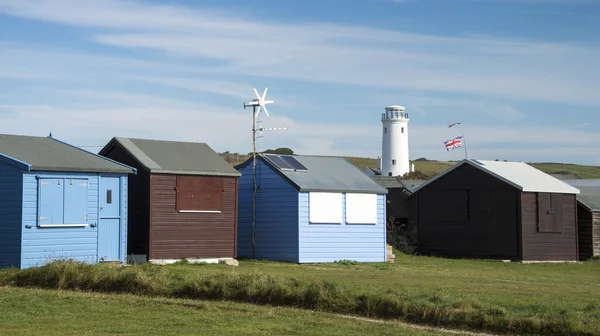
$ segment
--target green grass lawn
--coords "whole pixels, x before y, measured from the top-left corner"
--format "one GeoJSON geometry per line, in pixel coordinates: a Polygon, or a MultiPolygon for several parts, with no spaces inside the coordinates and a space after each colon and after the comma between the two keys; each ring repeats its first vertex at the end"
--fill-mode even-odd
{"type": "Polygon", "coordinates": [[[120,292],[157,297],[223,300],[308,308],[312,310],[386,318],[397,318],[418,323],[496,332],[528,332],[545,335],[600,335],[600,263],[593,261],[582,263],[554,263],[532,264],[506,263],[496,261],[458,260],[397,254],[396,263],[346,264],[314,264],[310,265],[242,260],[238,267],[212,264],[134,265],[123,267],[105,264],[90,266],[67,263],[59,263],[23,271],[11,270],[0,271],[0,284],[9,284],[14,286],[71,289],[111,293],[120,292]]]}
{"type": "Polygon", "coordinates": [[[424,336],[445,334],[419,330],[392,323],[381,324],[347,319],[323,313],[288,308],[259,306],[227,302],[210,302],[193,300],[170,299],[137,297],[131,295],[99,294],[33,289],[0,287],[0,335],[146,335],[331,335],[349,336],[380,335],[393,335],[424,336]]]}
{"type": "MultiPolygon", "coordinates": [[[[509,316],[530,317],[535,316],[550,320],[567,320],[575,323],[600,335],[600,263],[595,262],[577,263],[564,263],[524,264],[489,261],[459,260],[397,254],[397,258],[395,264],[370,264],[348,265],[331,264],[323,265],[299,265],[283,263],[248,261],[230,271],[238,273],[247,273],[258,272],[309,280],[323,280],[335,282],[356,291],[361,290],[383,292],[390,291],[411,302],[436,302],[445,305],[486,310],[498,310],[498,314],[505,314],[509,316]]],[[[215,265],[172,265],[167,267],[174,273],[182,277],[194,273],[218,272],[223,270],[223,266],[215,265]]]]}

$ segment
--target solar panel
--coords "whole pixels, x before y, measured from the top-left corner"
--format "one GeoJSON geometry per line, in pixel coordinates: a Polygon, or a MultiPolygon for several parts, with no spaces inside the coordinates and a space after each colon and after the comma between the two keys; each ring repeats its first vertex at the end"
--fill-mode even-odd
{"type": "Polygon", "coordinates": [[[293,170],[295,169],[291,166],[285,161],[280,157],[277,155],[272,155],[264,154],[263,157],[273,165],[279,169],[284,170],[293,170]]]}
{"type": "Polygon", "coordinates": [[[308,169],[303,165],[294,157],[290,155],[281,155],[280,158],[282,159],[297,171],[307,171],[308,169]]]}

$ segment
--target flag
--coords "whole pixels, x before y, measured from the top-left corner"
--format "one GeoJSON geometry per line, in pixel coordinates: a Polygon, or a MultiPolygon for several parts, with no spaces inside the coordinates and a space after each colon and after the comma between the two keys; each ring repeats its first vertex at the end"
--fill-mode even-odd
{"type": "Polygon", "coordinates": [[[459,136],[451,140],[444,141],[445,146],[448,152],[452,150],[463,146],[462,140],[463,136],[459,136]]]}
{"type": "Polygon", "coordinates": [[[462,123],[458,122],[457,123],[453,123],[448,125],[448,128],[450,128],[456,125],[460,125],[462,123]]]}

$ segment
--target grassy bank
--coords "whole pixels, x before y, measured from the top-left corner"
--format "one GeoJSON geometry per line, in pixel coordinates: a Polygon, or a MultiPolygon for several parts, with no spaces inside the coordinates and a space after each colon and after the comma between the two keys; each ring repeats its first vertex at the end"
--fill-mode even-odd
{"type": "Polygon", "coordinates": [[[441,334],[428,331],[417,330],[396,324],[380,324],[350,320],[312,311],[287,308],[277,308],[227,302],[214,302],[191,300],[142,297],[138,296],[57,291],[5,287],[0,289],[0,335],[128,335],[271,335],[337,335],[342,336],[387,335],[428,336],[441,334]]]}
{"type": "Polygon", "coordinates": [[[122,267],[110,265],[90,266],[72,263],[55,263],[44,267],[17,272],[0,272],[0,281],[13,286],[67,289],[111,293],[128,293],[145,296],[238,301],[250,303],[303,308],[328,312],[394,319],[430,325],[508,333],[555,335],[600,335],[600,305],[596,302],[600,294],[600,287],[597,283],[600,265],[594,263],[525,265],[495,262],[448,260],[435,258],[400,256],[398,264],[322,265],[300,265],[264,262],[242,262],[241,266],[233,268],[220,265],[176,265],[167,267],[146,265],[122,267]]]}

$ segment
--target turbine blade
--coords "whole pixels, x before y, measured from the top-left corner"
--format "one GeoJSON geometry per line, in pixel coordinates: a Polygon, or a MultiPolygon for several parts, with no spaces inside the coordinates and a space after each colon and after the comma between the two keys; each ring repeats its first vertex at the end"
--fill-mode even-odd
{"type": "Polygon", "coordinates": [[[261,109],[261,106],[259,106],[256,111],[256,116],[258,116],[261,109]]]}
{"type": "Polygon", "coordinates": [[[265,113],[266,113],[267,116],[270,116],[266,108],[266,106],[263,107],[265,113]]]}
{"type": "Polygon", "coordinates": [[[264,100],[265,99],[268,88],[265,88],[264,92],[263,93],[262,100],[264,100]]]}
{"type": "Polygon", "coordinates": [[[263,104],[267,104],[274,103],[274,101],[263,101],[263,104]]]}
{"type": "Polygon", "coordinates": [[[256,89],[255,87],[254,90],[254,91],[259,101],[261,100],[261,98],[257,90],[256,89]]]}

